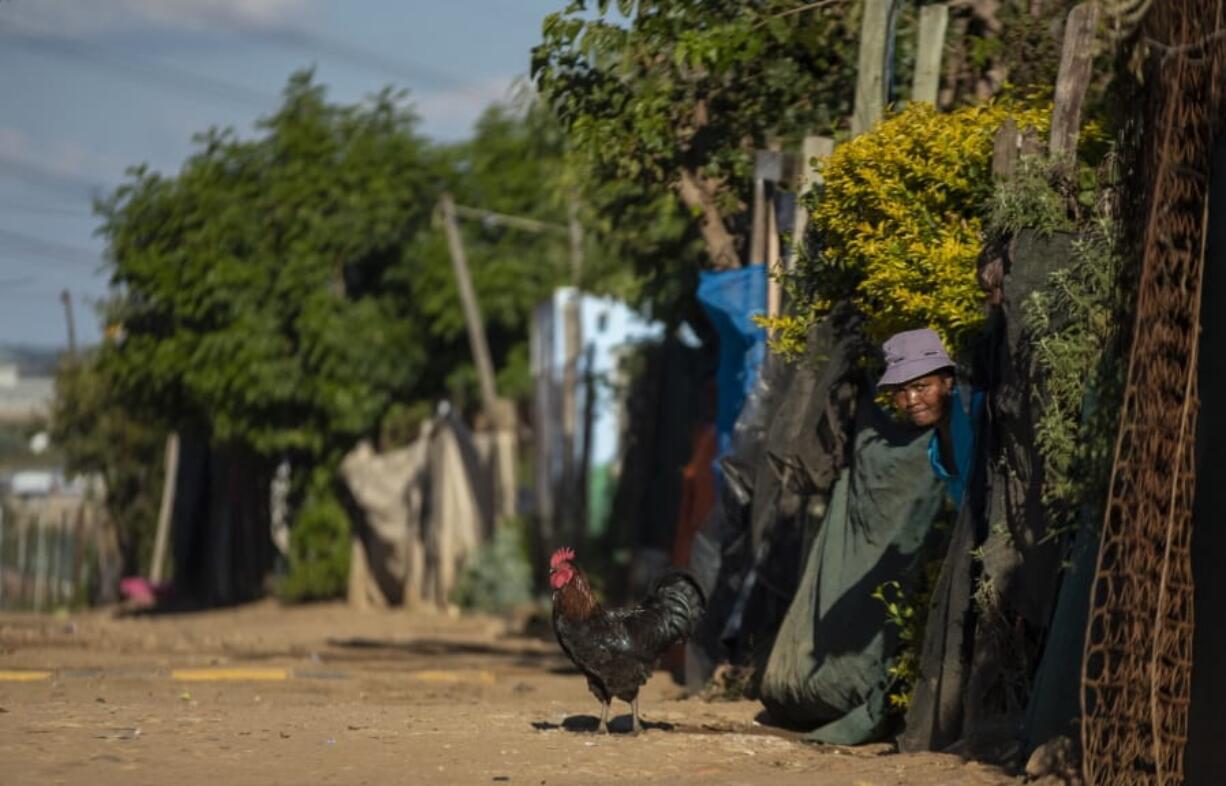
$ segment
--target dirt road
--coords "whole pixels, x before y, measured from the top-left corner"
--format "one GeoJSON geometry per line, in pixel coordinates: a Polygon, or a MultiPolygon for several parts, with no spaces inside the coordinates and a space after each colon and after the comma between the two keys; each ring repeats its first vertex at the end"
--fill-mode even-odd
{"type": "MultiPolygon", "coordinates": [[[[104,611],[62,617],[0,615],[0,784],[64,784],[115,785],[322,784],[754,784],[822,786],[977,786],[1017,782],[998,770],[940,755],[899,756],[883,745],[854,750],[811,746],[754,721],[760,707],[754,702],[714,703],[684,698],[663,672],[647,686],[640,703],[650,728],[643,735],[594,735],[597,705],[553,643],[508,633],[508,623],[497,619],[407,615],[402,612],[356,613],[337,605],[284,608],[270,602],[237,609],[187,615],[119,619],[104,611]]],[[[628,715],[614,722],[614,732],[628,730],[628,715]]]]}

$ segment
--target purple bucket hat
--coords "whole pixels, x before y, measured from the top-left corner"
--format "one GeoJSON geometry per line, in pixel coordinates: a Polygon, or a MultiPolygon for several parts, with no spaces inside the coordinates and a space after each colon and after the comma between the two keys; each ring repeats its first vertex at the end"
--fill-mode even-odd
{"type": "Polygon", "coordinates": [[[887,340],[882,346],[887,366],[886,371],[878,382],[878,386],[890,386],[899,385],[942,369],[951,367],[955,365],[948,355],[937,333],[930,329],[918,329],[898,333],[887,340]]]}

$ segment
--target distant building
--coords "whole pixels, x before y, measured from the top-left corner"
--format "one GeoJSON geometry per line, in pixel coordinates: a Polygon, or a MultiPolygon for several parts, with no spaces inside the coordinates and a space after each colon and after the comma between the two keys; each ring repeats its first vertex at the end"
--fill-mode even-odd
{"type": "Polygon", "coordinates": [[[49,416],[54,396],[54,379],[50,377],[37,377],[29,378],[19,376],[15,365],[0,365],[0,422],[16,423],[32,421],[49,416]]]}
{"type": "Polygon", "coordinates": [[[54,352],[37,353],[0,347],[0,423],[24,423],[47,417],[50,413],[54,395],[54,352]]]}
{"type": "Polygon", "coordinates": [[[563,513],[557,509],[557,500],[575,491],[561,489],[565,454],[569,449],[576,464],[580,460],[586,430],[591,441],[587,447],[588,477],[579,481],[587,484],[587,530],[594,535],[603,531],[611,502],[620,428],[620,408],[616,383],[619,360],[627,349],[640,342],[659,341],[664,335],[664,326],[647,318],[617,299],[579,294],[580,350],[576,372],[576,431],[572,444],[566,445],[563,423],[563,388],[567,358],[565,322],[566,305],[577,295],[572,287],[557,288],[550,299],[538,305],[533,318],[531,348],[535,393],[534,440],[537,447],[536,507],[539,515],[549,517],[563,513]],[[590,427],[583,421],[590,416],[590,427]]]}

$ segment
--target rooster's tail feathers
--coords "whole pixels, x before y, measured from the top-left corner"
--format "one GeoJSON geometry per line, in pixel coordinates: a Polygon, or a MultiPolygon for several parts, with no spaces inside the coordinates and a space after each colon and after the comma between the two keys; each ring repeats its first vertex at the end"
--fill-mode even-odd
{"type": "Polygon", "coordinates": [[[687,639],[694,631],[706,608],[706,595],[696,579],[688,573],[675,570],[667,573],[657,580],[650,595],[655,604],[663,613],[668,631],[677,639],[687,639]]]}

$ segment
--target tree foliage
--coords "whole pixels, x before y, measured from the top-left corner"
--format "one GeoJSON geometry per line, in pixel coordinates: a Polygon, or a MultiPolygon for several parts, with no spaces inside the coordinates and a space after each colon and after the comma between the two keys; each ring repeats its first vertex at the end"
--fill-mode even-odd
{"type": "Polygon", "coordinates": [[[543,22],[543,41],[533,52],[532,72],[543,99],[559,118],[576,153],[597,180],[621,180],[640,183],[656,191],[673,188],[700,222],[710,261],[717,266],[737,266],[742,262],[739,235],[745,231],[744,209],[754,148],[764,147],[771,136],[786,137],[832,130],[850,113],[854,82],[858,4],[834,4],[797,13],[796,3],[783,0],[637,0],[618,3],[615,12],[605,0],[593,4],[577,0],[543,22]]]}
{"type": "Polygon", "coordinates": [[[65,358],[56,374],[56,394],[51,412],[50,435],[64,461],[69,474],[99,474],[105,481],[107,514],[116,525],[125,575],[136,574],[148,567],[152,553],[163,477],[163,456],[165,433],[127,406],[100,365],[97,353],[91,350],[78,358],[65,358]]]}
{"type": "Polygon", "coordinates": [[[370,430],[392,399],[406,390],[424,362],[420,322],[410,308],[412,291],[404,263],[407,243],[428,224],[438,172],[414,129],[416,120],[397,95],[385,90],[368,105],[341,107],[328,104],[308,72],[291,78],[281,109],[260,123],[263,137],[245,142],[229,131],[211,130],[197,137],[198,149],[175,178],[164,177],[141,167],[101,207],[112,266],[112,282],[123,296],[113,316],[123,324],[123,340],[108,346],[102,360],[126,395],[145,401],[168,422],[199,424],[214,440],[241,442],[267,455],[290,452],[320,459],[370,430]]]}
{"type": "Polygon", "coordinates": [[[346,589],[351,551],[348,515],[337,497],[336,485],[339,481],[325,468],[313,472],[307,485],[305,497],[296,519],[290,544],[289,570],[279,583],[278,592],[282,598],[292,601],[308,601],[325,599],[342,595],[346,589]]]}
{"type": "MultiPolygon", "coordinates": [[[[446,183],[458,203],[506,214],[531,218],[564,228],[569,220],[562,141],[555,122],[528,102],[519,106],[493,105],[478,119],[471,139],[439,149],[436,154],[446,174],[446,183]]],[[[564,230],[535,233],[491,222],[461,218],[460,226],[472,277],[498,373],[499,394],[519,399],[529,395],[527,338],[532,311],[557,286],[570,280],[569,244],[564,230]]],[[[414,398],[449,397],[462,407],[478,404],[476,373],[469,359],[468,340],[446,241],[441,231],[420,233],[410,252],[415,260],[412,291],[423,318],[426,367],[414,398]],[[436,382],[433,391],[424,384],[427,379],[436,382]]]]}
{"type": "MultiPolygon", "coordinates": [[[[448,250],[433,213],[440,193],[449,189],[459,202],[565,225],[567,212],[562,141],[550,117],[530,109],[490,108],[468,142],[442,147],[421,139],[407,96],[388,90],[352,107],[333,104],[308,72],[291,77],[281,105],[248,140],[229,130],[211,130],[196,137],[197,149],[174,177],[135,167],[124,185],[99,205],[116,298],[106,317],[115,328],[99,354],[95,368],[128,412],[140,412],[147,421],[204,435],[215,443],[241,444],[268,458],[288,457],[299,471],[295,499],[302,501],[294,531],[291,580],[283,590],[303,599],[337,592],[348,554],[342,510],[314,479],[321,468],[325,475],[360,437],[404,432],[399,421],[445,397],[461,406],[478,400],[468,344],[448,250]]],[[[504,395],[526,395],[528,388],[526,339],[533,307],[570,276],[565,233],[538,236],[467,220],[461,229],[504,395]]],[[[593,280],[611,267],[592,254],[593,280]]]]}
{"type": "Polygon", "coordinates": [[[929,325],[954,348],[983,321],[982,296],[976,278],[976,263],[983,241],[983,221],[992,201],[993,183],[990,172],[994,133],[1006,118],[1013,118],[1020,127],[1046,128],[1049,106],[1023,107],[1006,102],[991,102],[942,114],[927,104],[914,104],[842,146],[820,165],[825,187],[811,202],[813,227],[821,245],[802,259],[790,280],[801,316],[780,321],[781,341],[796,341],[812,319],[825,315],[833,305],[847,299],[868,317],[865,330],[878,341],[900,330],[929,325]]]}

